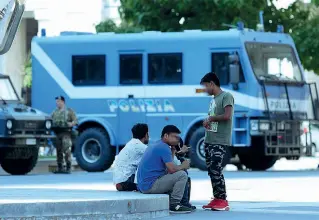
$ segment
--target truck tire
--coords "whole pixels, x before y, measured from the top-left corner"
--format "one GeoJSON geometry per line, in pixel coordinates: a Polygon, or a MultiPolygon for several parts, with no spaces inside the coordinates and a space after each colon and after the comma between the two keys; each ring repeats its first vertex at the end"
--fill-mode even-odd
{"type": "Polygon", "coordinates": [[[252,146],[248,148],[244,148],[238,151],[238,155],[242,164],[246,166],[246,168],[250,169],[253,171],[264,171],[270,168],[275,164],[279,157],[275,156],[266,156],[265,153],[265,146],[264,139],[261,137],[255,137],[253,138],[252,139],[252,146]]]}
{"type": "MultiPolygon", "coordinates": [[[[207,170],[205,155],[204,143],[205,133],[205,128],[201,127],[198,127],[192,134],[189,141],[191,148],[190,157],[192,166],[204,171],[208,171],[207,170]]],[[[224,167],[228,164],[229,164],[232,157],[232,147],[228,147],[225,155],[224,158],[222,165],[224,167]]]]}
{"type": "Polygon", "coordinates": [[[2,154],[1,163],[3,170],[12,175],[24,175],[32,171],[35,166],[36,166],[38,158],[39,148],[35,147],[31,149],[27,149],[30,153],[30,157],[25,159],[26,158],[20,159],[22,158],[11,159],[13,158],[5,158],[6,151],[7,153],[9,149],[2,149],[1,154],[2,154]]]}
{"type": "Polygon", "coordinates": [[[204,171],[206,171],[207,170],[205,156],[204,145],[205,129],[202,127],[200,127],[196,129],[191,135],[189,143],[191,148],[190,157],[191,162],[192,166],[204,171]]]}
{"type": "Polygon", "coordinates": [[[109,138],[107,134],[103,129],[97,128],[89,128],[80,133],[77,139],[75,149],[75,155],[78,165],[84,170],[90,172],[99,172],[104,171],[111,167],[115,157],[115,151],[111,147],[109,138]]]}

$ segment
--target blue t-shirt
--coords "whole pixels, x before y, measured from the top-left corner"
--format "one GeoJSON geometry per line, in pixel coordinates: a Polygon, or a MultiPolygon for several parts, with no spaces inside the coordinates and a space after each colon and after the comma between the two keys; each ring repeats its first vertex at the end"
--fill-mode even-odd
{"type": "Polygon", "coordinates": [[[138,167],[137,178],[137,182],[138,188],[141,192],[145,192],[151,189],[155,181],[160,177],[166,174],[166,167],[165,163],[172,162],[172,155],[170,147],[162,141],[158,141],[153,145],[149,146],[144,153],[138,167]]]}

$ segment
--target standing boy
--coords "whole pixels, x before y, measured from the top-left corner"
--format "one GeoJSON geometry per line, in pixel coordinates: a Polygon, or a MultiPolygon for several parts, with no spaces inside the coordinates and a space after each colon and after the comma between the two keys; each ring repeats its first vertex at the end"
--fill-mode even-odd
{"type": "Polygon", "coordinates": [[[210,177],[213,190],[213,198],[209,204],[203,206],[204,209],[208,209],[222,211],[228,211],[229,209],[228,201],[226,199],[226,189],[224,177],[222,173],[223,169],[226,164],[228,149],[231,145],[232,131],[232,126],[234,107],[234,97],[229,93],[221,90],[219,80],[216,74],[209,72],[202,78],[201,83],[205,88],[206,92],[214,98],[211,100],[208,116],[204,121],[202,125],[206,128],[205,137],[205,146],[206,162],[208,170],[208,174],[210,177]]]}

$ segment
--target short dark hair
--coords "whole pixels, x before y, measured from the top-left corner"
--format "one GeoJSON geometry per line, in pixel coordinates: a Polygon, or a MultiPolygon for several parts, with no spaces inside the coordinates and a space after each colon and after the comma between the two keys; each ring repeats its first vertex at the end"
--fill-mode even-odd
{"type": "Polygon", "coordinates": [[[148,125],[146,124],[140,123],[138,123],[134,125],[131,130],[132,132],[133,138],[140,139],[144,138],[148,132],[148,125]]]}
{"type": "Polygon", "coordinates": [[[55,97],[55,100],[63,100],[61,101],[65,102],[65,100],[64,96],[60,95],[60,96],[55,97]]]}
{"type": "Polygon", "coordinates": [[[175,133],[179,134],[181,133],[180,131],[176,126],[172,125],[167,125],[163,128],[162,132],[161,137],[164,137],[165,134],[175,133]]]}
{"type": "Polygon", "coordinates": [[[213,82],[216,86],[220,87],[220,82],[218,77],[215,73],[211,72],[210,72],[206,74],[201,80],[200,84],[213,82]]]}

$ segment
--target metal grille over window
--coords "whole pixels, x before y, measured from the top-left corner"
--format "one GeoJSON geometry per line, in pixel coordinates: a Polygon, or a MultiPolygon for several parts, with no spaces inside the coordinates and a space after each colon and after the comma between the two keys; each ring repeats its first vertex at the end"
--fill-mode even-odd
{"type": "Polygon", "coordinates": [[[142,84],[142,54],[123,54],[121,55],[120,56],[120,84],[142,84]]]}
{"type": "Polygon", "coordinates": [[[72,57],[72,83],[77,86],[96,85],[105,85],[106,83],[106,56],[104,55],[78,55],[72,57]]]}
{"type": "Polygon", "coordinates": [[[148,57],[148,82],[151,84],[178,84],[182,83],[183,78],[182,75],[182,68],[183,64],[182,59],[182,53],[171,53],[169,54],[149,54],[148,57]]]}

